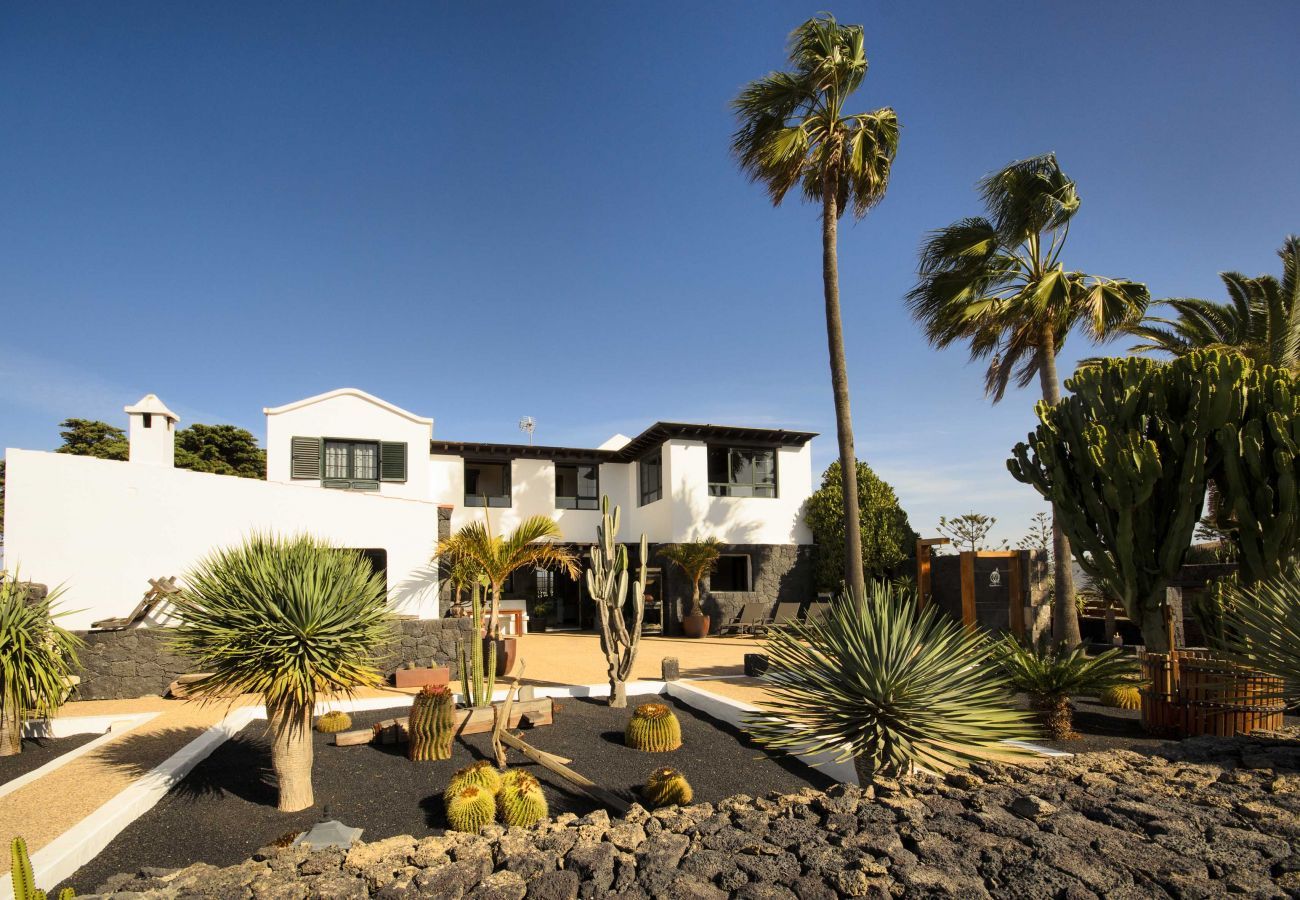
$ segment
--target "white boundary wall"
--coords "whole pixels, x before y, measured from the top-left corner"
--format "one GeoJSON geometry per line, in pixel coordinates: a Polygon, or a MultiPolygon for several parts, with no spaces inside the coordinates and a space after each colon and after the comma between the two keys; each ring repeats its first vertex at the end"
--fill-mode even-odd
{"type": "Polygon", "coordinates": [[[430,562],[437,535],[437,506],[433,503],[367,493],[327,490],[315,485],[286,484],[54,453],[6,450],[5,563],[25,579],[67,589],[58,607],[72,612],[59,622],[66,628],[85,629],[95,620],[128,615],[148,588],[148,578],[182,574],[212,550],[237,543],[251,532],[263,530],[286,534],[307,532],[345,547],[386,549],[390,603],[399,612],[429,618],[437,615],[436,568],[430,562]]]}

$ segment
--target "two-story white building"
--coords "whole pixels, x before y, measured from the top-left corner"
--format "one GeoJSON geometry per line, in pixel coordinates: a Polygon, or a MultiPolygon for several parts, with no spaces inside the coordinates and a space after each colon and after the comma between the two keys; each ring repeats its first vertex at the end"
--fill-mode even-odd
{"type": "MultiPolygon", "coordinates": [[[[811,537],[802,510],[813,488],[810,433],[777,429],[657,422],[632,439],[618,434],[595,449],[435,440],[432,421],[356,389],[344,388],[266,410],[267,478],[265,482],[174,469],[170,450],[176,419],[153,395],[128,409],[132,462],[124,463],[29,451],[7,450],[6,550],[8,562],[29,579],[67,586],[66,607],[86,609],[73,627],[129,612],[150,577],[182,573],[206,552],[255,530],[309,531],[366,553],[387,578],[391,602],[401,613],[436,617],[447,600],[430,557],[437,539],[486,514],[498,534],[536,513],[556,518],[567,542],[584,551],[595,541],[602,494],[623,509],[619,539],[630,545],[634,566],[641,532],[651,544],[649,591],[657,602],[653,614],[672,632],[689,594],[689,584],[656,555],[658,545],[715,536],[728,546],[711,580],[707,609],[718,628],[746,602],[806,601],[812,598],[811,537]]],[[[579,579],[541,570],[517,575],[506,595],[521,600],[549,599],[551,625],[590,627],[593,612],[579,579]]]]}

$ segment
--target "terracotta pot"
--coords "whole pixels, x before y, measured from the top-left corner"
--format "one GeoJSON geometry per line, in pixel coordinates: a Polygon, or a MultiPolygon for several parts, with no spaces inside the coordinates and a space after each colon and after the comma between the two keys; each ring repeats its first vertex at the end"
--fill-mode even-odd
{"type": "MultiPolygon", "coordinates": [[[[517,639],[512,637],[496,639],[496,677],[501,678],[509,674],[515,664],[517,648],[517,639]]],[[[484,638],[484,663],[486,668],[489,650],[493,643],[491,639],[484,638]]]]}
{"type": "Polygon", "coordinates": [[[682,618],[682,627],[684,635],[689,638],[699,639],[704,637],[708,634],[711,620],[708,615],[698,614],[688,614],[682,618]]]}

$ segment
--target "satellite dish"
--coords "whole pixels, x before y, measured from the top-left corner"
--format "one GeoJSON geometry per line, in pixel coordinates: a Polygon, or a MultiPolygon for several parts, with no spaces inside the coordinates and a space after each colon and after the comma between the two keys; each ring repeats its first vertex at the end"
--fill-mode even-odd
{"type": "Polygon", "coordinates": [[[536,423],[532,416],[525,416],[519,420],[518,425],[519,429],[528,433],[530,446],[533,444],[533,435],[535,430],[536,423]]]}

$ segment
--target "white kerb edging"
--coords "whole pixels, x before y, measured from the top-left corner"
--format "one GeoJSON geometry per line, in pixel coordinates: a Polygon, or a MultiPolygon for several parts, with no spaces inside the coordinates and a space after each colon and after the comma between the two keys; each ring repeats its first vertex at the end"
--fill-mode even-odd
{"type": "Polygon", "coordinates": [[[102,736],[57,757],[37,768],[0,785],[1,798],[73,761],[77,758],[115,739],[161,714],[160,712],[112,716],[74,717],[50,722],[25,723],[24,732],[39,732],[28,736],[39,737],[64,737],[79,734],[103,732],[102,736]],[[48,726],[52,725],[62,725],[62,728],[48,726]],[[41,728],[31,726],[46,726],[41,728]]]}

